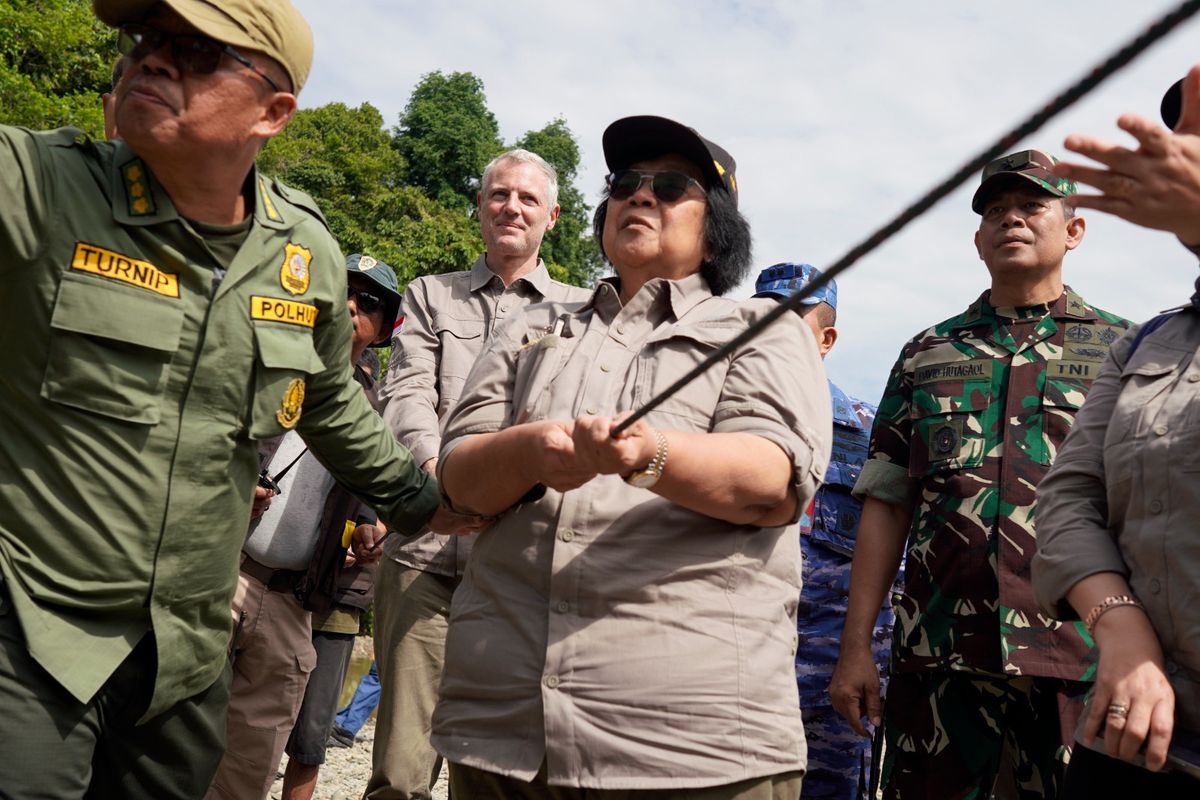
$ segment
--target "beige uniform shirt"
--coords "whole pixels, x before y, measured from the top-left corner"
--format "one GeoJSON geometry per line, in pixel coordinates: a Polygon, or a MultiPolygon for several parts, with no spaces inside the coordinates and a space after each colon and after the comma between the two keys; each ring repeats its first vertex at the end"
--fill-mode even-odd
{"type": "MultiPolygon", "coordinates": [[[[402,300],[403,326],[393,345],[391,361],[382,386],[387,405],[384,418],[401,443],[411,451],[418,465],[437,456],[441,442],[439,422],[459,399],[468,371],[496,329],[526,305],[543,301],[584,302],[591,291],[554,281],[543,264],[507,287],[488,267],[482,254],[469,271],[420,277],[409,284],[402,300]]],[[[407,566],[451,577],[461,575],[474,537],[440,535],[427,531],[415,538],[388,537],[384,545],[384,554],[407,566]]]]}
{"type": "MultiPolygon", "coordinates": [[[[716,786],[806,767],[806,751],[793,668],[800,559],[798,525],[764,528],[735,525],[689,510],[610,475],[514,508],[480,535],[452,607],[440,701],[434,716],[434,746],[451,761],[530,781],[545,761],[550,784],[608,789],[716,786]]],[[[623,308],[613,284],[602,280],[589,303],[576,311],[553,304],[533,305],[497,334],[476,364],[460,401],[446,421],[442,462],[466,437],[526,421],[574,418],[582,414],[615,415],[643,404],[775,305],[770,300],[734,301],[712,296],[701,276],[695,275],[678,281],[652,280],[623,308]]],[[[792,461],[800,509],[807,507],[827,467],[832,435],[829,393],[812,335],[791,313],[708,371],[647,417],[651,426],[682,431],[751,433],[778,443],[792,461]]]]}
{"type": "Polygon", "coordinates": [[[1038,490],[1039,547],[1033,562],[1034,590],[1044,611],[1067,619],[1077,616],[1064,597],[1073,585],[1089,575],[1109,571],[1125,574],[1135,595],[1142,601],[1164,649],[1167,673],[1176,692],[1176,716],[1189,729],[1200,732],[1200,537],[1197,533],[1200,502],[1200,314],[1188,308],[1143,339],[1131,357],[1129,352],[1138,327],[1114,344],[1055,463],[1038,490]]]}

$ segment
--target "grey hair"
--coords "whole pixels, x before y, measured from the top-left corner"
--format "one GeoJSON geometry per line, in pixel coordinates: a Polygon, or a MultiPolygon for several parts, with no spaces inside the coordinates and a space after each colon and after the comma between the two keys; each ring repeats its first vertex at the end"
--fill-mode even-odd
{"type": "Polygon", "coordinates": [[[481,182],[482,194],[486,197],[492,172],[501,162],[512,161],[531,164],[539,169],[546,176],[548,201],[547,212],[551,211],[558,203],[558,179],[556,169],[538,154],[521,148],[515,148],[500,154],[489,162],[484,169],[481,182]]]}

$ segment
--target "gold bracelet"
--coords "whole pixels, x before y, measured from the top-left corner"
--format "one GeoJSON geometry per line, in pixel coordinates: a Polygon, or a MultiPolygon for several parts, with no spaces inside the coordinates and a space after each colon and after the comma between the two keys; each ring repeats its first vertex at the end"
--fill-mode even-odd
{"type": "Polygon", "coordinates": [[[1144,606],[1136,597],[1129,595],[1113,595],[1105,598],[1093,607],[1084,619],[1084,625],[1089,635],[1094,636],[1095,626],[1102,615],[1111,609],[1123,606],[1134,606],[1145,611],[1144,606]]]}

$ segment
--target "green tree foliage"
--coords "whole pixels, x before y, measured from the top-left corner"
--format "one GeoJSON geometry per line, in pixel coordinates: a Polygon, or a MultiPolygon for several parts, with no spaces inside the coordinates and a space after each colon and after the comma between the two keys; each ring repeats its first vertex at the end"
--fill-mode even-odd
{"type": "Polygon", "coordinates": [[[99,95],[110,87],[112,65],[117,57],[114,32],[95,19],[90,3],[85,0],[1,0],[0,5],[0,122],[42,129],[73,125],[96,137],[103,137],[103,117],[99,95]]]}
{"type": "Polygon", "coordinates": [[[395,145],[409,165],[409,181],[423,189],[428,196],[448,207],[469,208],[475,200],[483,167],[503,148],[496,119],[487,106],[482,81],[470,73],[455,72],[449,75],[434,71],[424,76],[414,89],[396,130],[395,145]]]}
{"type": "Polygon", "coordinates": [[[591,285],[603,270],[603,260],[591,234],[591,211],[576,183],[580,159],[578,144],[566,121],[559,117],[539,130],[527,132],[515,145],[535,152],[555,167],[559,180],[559,196],[560,214],[554,229],[547,234],[541,248],[541,255],[556,279],[582,286],[591,285]]]}

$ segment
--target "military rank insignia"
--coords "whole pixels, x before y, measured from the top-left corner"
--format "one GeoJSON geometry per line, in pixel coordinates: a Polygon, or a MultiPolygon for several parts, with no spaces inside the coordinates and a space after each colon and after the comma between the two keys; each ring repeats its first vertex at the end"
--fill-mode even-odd
{"type": "Polygon", "coordinates": [[[310,266],[312,259],[312,252],[308,249],[290,242],[284,248],[284,257],[280,272],[281,286],[288,292],[294,295],[304,294],[308,290],[310,281],[310,266]]]}
{"type": "Polygon", "coordinates": [[[297,378],[289,382],[283,398],[280,410],[276,414],[276,418],[282,427],[289,430],[295,427],[300,417],[305,394],[305,383],[303,379],[297,378]]]}

